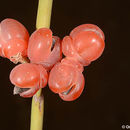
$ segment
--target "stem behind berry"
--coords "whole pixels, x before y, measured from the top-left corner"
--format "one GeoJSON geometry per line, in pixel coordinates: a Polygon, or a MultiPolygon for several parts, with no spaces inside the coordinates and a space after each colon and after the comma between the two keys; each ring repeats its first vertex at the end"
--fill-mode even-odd
{"type": "MultiPolygon", "coordinates": [[[[42,130],[43,126],[43,122],[44,108],[44,99],[42,93],[42,89],[40,89],[33,97],[32,101],[31,116],[31,123],[30,130],[42,130]]],[[[49,28],[50,26],[51,13],[53,0],[39,0],[38,10],[37,15],[36,28],[38,29],[44,27],[49,28]]]]}

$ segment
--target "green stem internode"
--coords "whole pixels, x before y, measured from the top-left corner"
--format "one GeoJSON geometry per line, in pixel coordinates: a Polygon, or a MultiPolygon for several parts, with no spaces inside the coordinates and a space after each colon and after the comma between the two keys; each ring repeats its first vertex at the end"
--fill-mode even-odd
{"type": "Polygon", "coordinates": [[[31,123],[30,130],[42,130],[43,125],[43,121],[44,109],[44,99],[42,95],[42,89],[40,89],[33,97],[32,102],[31,117],[31,123]]]}
{"type": "Polygon", "coordinates": [[[44,27],[49,28],[50,27],[51,15],[52,6],[53,0],[39,0],[39,2],[37,16],[36,28],[38,29],[44,27]]]}

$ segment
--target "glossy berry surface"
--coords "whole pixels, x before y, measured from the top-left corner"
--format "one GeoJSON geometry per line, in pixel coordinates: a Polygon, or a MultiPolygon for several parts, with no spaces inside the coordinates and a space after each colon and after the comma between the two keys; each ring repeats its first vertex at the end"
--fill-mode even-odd
{"type": "Polygon", "coordinates": [[[83,90],[84,86],[84,78],[82,74],[83,69],[82,65],[76,62],[75,60],[66,58],[62,60],[61,63],[57,63],[52,69],[50,72],[49,79],[48,84],[49,82],[49,87],[54,93],[58,93],[61,98],[65,101],[72,101],[78,98],[81,94],[83,90]]]}
{"type": "Polygon", "coordinates": [[[51,69],[54,64],[60,60],[61,60],[62,56],[61,45],[60,39],[58,37],[54,36],[52,36],[52,31],[49,29],[45,28],[41,28],[41,29],[36,30],[31,36],[29,40],[28,52],[28,56],[31,62],[33,63],[42,64],[45,68],[49,70],[50,69],[51,69]]]}
{"type": "Polygon", "coordinates": [[[27,51],[29,35],[27,30],[26,29],[22,24],[17,21],[16,20],[7,18],[8,19],[3,20],[0,24],[0,55],[9,59],[14,62],[18,62],[16,57],[16,59],[13,57],[15,57],[19,54],[24,57],[25,56],[27,56],[27,51]]]}
{"type": "Polygon", "coordinates": [[[100,57],[103,51],[105,46],[104,39],[104,35],[100,28],[99,28],[95,25],[88,24],[84,24],[77,27],[71,31],[70,36],[65,36],[62,42],[62,48],[64,55],[68,57],[72,57],[76,59],[82,64],[85,66],[86,66],[92,62],[93,61],[100,57]]]}
{"type": "Polygon", "coordinates": [[[74,37],[79,33],[85,31],[92,31],[96,33],[104,40],[105,40],[105,37],[103,32],[97,25],[91,24],[83,24],[81,25],[80,25],[76,27],[70,32],[70,36],[73,37],[74,37]]]}
{"type": "Polygon", "coordinates": [[[26,97],[30,97],[34,95],[39,89],[45,87],[47,83],[48,77],[48,75],[46,71],[42,65],[31,64],[29,63],[24,63],[26,64],[21,64],[16,66],[11,72],[10,75],[10,79],[13,85],[14,84],[16,86],[20,88],[30,88],[27,91],[20,93],[20,96],[26,97]]]}

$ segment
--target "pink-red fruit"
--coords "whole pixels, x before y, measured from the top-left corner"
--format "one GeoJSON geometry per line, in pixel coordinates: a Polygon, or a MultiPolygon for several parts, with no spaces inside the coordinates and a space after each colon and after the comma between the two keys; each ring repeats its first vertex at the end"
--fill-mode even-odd
{"type": "Polygon", "coordinates": [[[41,64],[48,70],[50,70],[56,62],[60,61],[62,57],[61,42],[59,38],[55,36],[52,36],[52,31],[50,29],[46,28],[42,28],[37,30],[31,35],[31,36],[29,40],[28,52],[28,56],[30,60],[32,63],[41,64]]]}
{"type": "Polygon", "coordinates": [[[14,88],[14,94],[20,94],[20,96],[25,97],[32,97],[40,88],[44,88],[46,86],[48,79],[48,75],[46,71],[42,65],[38,65],[29,63],[24,63],[26,64],[21,64],[16,66],[11,72],[10,75],[10,79],[12,83],[13,84],[17,87],[14,88]],[[27,91],[22,91],[22,89],[25,90],[27,91]]]}
{"type": "Polygon", "coordinates": [[[93,61],[100,57],[104,49],[105,45],[104,39],[104,35],[101,29],[95,25],[91,24],[84,24],[75,28],[71,31],[70,36],[65,36],[62,42],[62,48],[64,55],[68,57],[72,57],[78,61],[83,65],[86,66],[92,62],[93,61]]]}
{"type": "Polygon", "coordinates": [[[58,63],[54,66],[50,72],[49,79],[48,84],[49,82],[49,87],[54,93],[58,93],[61,98],[65,101],[72,101],[78,98],[81,94],[83,90],[84,86],[84,78],[82,73],[83,69],[83,66],[79,63],[73,59],[67,58],[63,59],[60,63],[58,63]]]}
{"type": "Polygon", "coordinates": [[[4,20],[0,23],[0,56],[5,57],[9,59],[15,63],[19,62],[20,58],[28,56],[27,55],[27,51],[29,35],[27,30],[26,29],[22,24],[17,21],[13,19],[8,18],[4,20]]]}

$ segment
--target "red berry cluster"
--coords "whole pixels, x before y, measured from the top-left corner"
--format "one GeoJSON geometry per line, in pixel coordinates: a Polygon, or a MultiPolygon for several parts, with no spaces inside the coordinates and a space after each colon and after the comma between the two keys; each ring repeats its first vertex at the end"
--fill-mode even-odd
{"type": "Polygon", "coordinates": [[[29,58],[29,63],[19,64],[12,70],[10,74],[10,78],[11,82],[15,85],[14,90],[14,94],[19,94],[23,97],[32,97],[40,88],[44,88],[48,83],[50,88],[53,92],[58,94],[64,101],[72,101],[78,98],[81,94],[84,88],[84,77],[82,73],[83,71],[83,67],[89,65],[93,61],[100,57],[103,51],[105,46],[104,39],[104,34],[100,28],[95,25],[91,24],[84,24],[77,27],[72,30],[69,36],[65,36],[61,41],[59,37],[52,35],[52,31],[46,28],[42,28],[35,31],[30,37],[26,29],[22,24],[15,20],[11,19],[4,19],[0,24],[0,55],[9,59],[15,63],[22,62],[25,58],[29,58]],[[62,60],[62,51],[65,56],[62,60]]]}

